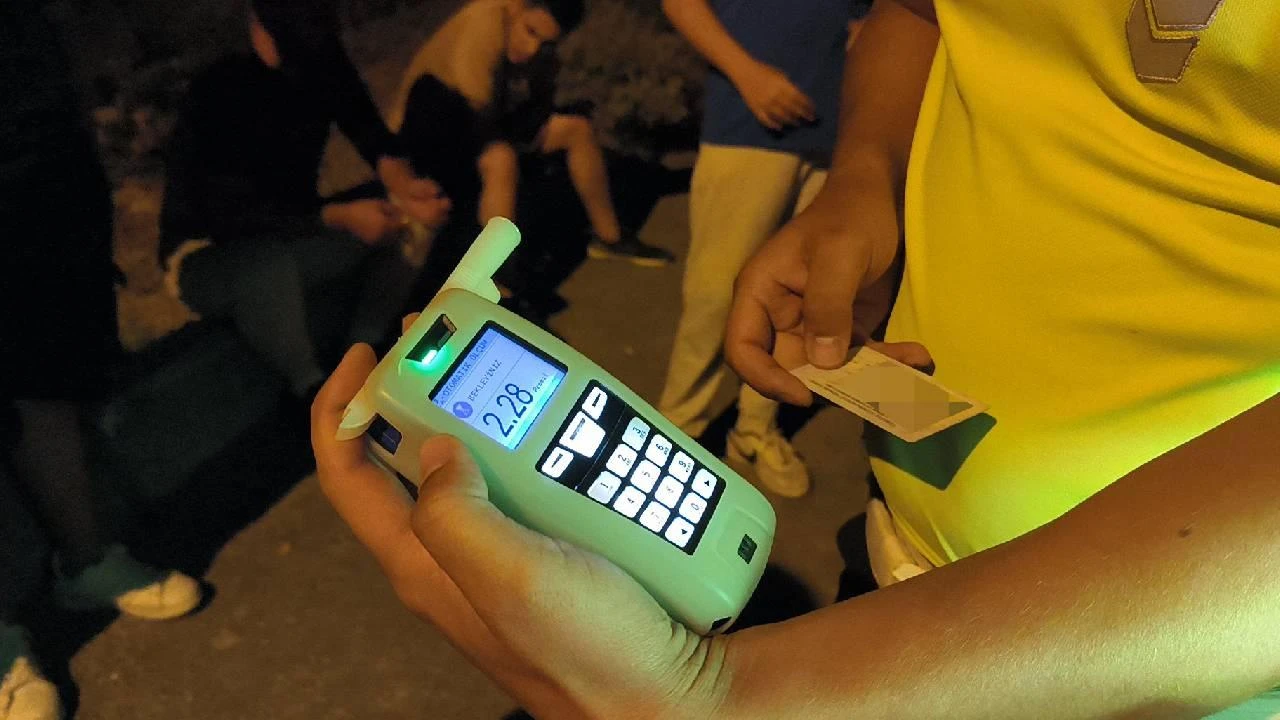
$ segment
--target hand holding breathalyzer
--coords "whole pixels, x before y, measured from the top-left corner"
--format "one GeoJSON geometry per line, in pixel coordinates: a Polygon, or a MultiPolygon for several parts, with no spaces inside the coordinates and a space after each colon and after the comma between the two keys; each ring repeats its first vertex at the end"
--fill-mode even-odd
{"type": "Polygon", "coordinates": [[[715,703],[714,664],[723,657],[724,637],[702,638],[675,622],[630,576],[599,556],[542,535],[513,522],[489,502],[486,484],[473,457],[455,438],[436,435],[416,452],[423,474],[417,503],[387,481],[385,473],[366,456],[363,439],[339,440],[334,437],[344,410],[373,369],[377,359],[367,345],[353,348],[318,395],[312,410],[312,436],[320,484],[330,502],[376,559],[405,606],[438,629],[472,661],[538,717],[671,717],[674,706],[703,717],[715,703]]]}
{"type": "Polygon", "coordinates": [[[720,632],[734,621],[757,584],[773,542],[774,512],[759,491],[694,442],[619,381],[554,336],[496,305],[500,296],[491,276],[519,243],[519,233],[509,221],[497,218],[487,226],[429,305],[382,360],[346,408],[337,432],[340,440],[364,436],[369,456],[412,490],[425,474],[415,449],[433,434],[454,434],[476,457],[493,503],[510,518],[527,527],[605,557],[638,581],[674,618],[698,633],[720,632]]]}

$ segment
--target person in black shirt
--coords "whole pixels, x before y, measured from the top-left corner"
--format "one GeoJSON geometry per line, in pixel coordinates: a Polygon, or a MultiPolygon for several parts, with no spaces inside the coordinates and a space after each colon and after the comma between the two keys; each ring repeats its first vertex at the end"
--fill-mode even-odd
{"type": "Polygon", "coordinates": [[[482,225],[495,215],[515,219],[521,157],[564,154],[567,173],[589,222],[588,256],[603,259],[623,259],[640,266],[659,267],[674,261],[669,251],[645,243],[619,223],[604,158],[585,107],[560,107],[555,101],[559,61],[555,45],[580,24],[585,9],[582,0],[471,0],[425,42],[408,67],[389,117],[414,164],[437,177],[465,210],[473,212],[482,225]]]}
{"type": "Polygon", "coordinates": [[[413,271],[396,247],[389,247],[407,215],[431,227],[444,222],[450,205],[433,181],[413,177],[341,44],[336,13],[327,3],[291,4],[280,0],[255,0],[248,19],[253,55],[224,57],[195,77],[169,147],[160,250],[170,289],[201,316],[230,316],[252,347],[285,376],[293,393],[303,399],[324,377],[306,324],[305,287],[361,273],[364,290],[347,334],[351,342],[378,342],[399,313],[413,281],[413,271]],[[374,168],[392,199],[378,196],[341,201],[320,199],[316,190],[320,163],[333,121],[374,168]]]}

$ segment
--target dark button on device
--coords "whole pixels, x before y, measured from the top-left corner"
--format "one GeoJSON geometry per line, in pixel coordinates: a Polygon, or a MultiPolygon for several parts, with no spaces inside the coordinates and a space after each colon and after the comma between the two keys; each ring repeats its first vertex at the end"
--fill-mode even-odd
{"type": "Polygon", "coordinates": [[[375,416],[367,431],[367,435],[391,455],[395,454],[402,439],[402,433],[379,415],[375,416]]]}
{"type": "Polygon", "coordinates": [[[757,548],[757,543],[747,535],[744,535],[738,547],[738,554],[745,562],[750,563],[757,548]]]}

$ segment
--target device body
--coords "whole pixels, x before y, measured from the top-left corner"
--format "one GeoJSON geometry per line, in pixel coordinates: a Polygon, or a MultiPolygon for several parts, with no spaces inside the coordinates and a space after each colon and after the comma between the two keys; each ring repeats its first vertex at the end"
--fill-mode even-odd
{"type": "MultiPolygon", "coordinates": [[[[559,339],[474,292],[448,282],[375,369],[345,415],[338,435],[349,438],[365,432],[371,456],[412,484],[421,482],[417,449],[432,434],[447,433],[458,437],[475,455],[496,506],[521,524],[604,556],[629,573],[676,619],[700,634],[722,631],[734,621],[758,583],[771,549],[776,523],[772,508],[761,493],[665,419],[627,387],[559,339]]],[[[487,227],[511,248],[514,225],[487,227]]],[[[482,252],[483,233],[471,252],[482,252]]]]}

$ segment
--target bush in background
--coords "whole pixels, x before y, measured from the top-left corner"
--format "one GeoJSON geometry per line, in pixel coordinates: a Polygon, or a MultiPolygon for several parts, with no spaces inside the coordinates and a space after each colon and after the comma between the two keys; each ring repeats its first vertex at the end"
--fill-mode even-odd
{"type": "Polygon", "coordinates": [[[595,105],[593,120],[606,147],[652,159],[670,151],[696,147],[702,85],[706,66],[693,49],[665,22],[655,1],[594,0],[580,29],[565,41],[561,50],[563,67],[559,80],[558,102],[565,104],[588,101],[595,105]]]}

